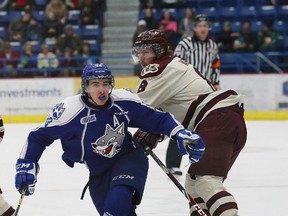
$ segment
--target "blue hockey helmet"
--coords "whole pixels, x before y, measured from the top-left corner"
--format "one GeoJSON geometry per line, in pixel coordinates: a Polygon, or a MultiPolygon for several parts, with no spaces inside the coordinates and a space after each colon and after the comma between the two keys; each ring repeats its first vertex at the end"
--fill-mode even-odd
{"type": "Polygon", "coordinates": [[[94,79],[110,79],[111,91],[114,86],[114,77],[111,72],[110,69],[108,69],[107,65],[103,63],[98,63],[96,64],[89,64],[84,67],[81,78],[81,85],[83,93],[85,94],[85,89],[86,89],[88,85],[88,81],[94,79]]]}

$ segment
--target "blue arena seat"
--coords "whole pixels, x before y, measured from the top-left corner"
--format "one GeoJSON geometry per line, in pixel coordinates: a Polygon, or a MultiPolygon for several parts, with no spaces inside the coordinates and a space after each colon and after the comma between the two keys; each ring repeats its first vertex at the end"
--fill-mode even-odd
{"type": "Polygon", "coordinates": [[[278,11],[278,18],[281,20],[286,20],[287,22],[288,18],[288,5],[284,5],[280,7],[278,11]]]}
{"type": "Polygon", "coordinates": [[[235,21],[230,23],[231,25],[231,27],[232,31],[239,32],[241,31],[241,22],[239,21],[235,21]]]}
{"type": "Polygon", "coordinates": [[[10,43],[12,50],[20,52],[22,52],[22,44],[19,42],[10,42],[10,43]]]}
{"type": "Polygon", "coordinates": [[[43,10],[39,11],[37,10],[32,12],[33,17],[35,17],[37,21],[41,22],[42,24],[44,22],[46,18],[45,13],[43,10]]]}
{"type": "Polygon", "coordinates": [[[237,16],[237,12],[235,7],[221,7],[217,9],[217,14],[219,14],[219,20],[220,22],[227,21],[236,21],[237,16]]]}
{"type": "Polygon", "coordinates": [[[260,20],[255,20],[257,21],[252,21],[250,22],[251,26],[251,30],[253,31],[257,31],[256,32],[261,30],[263,22],[260,20]]]}
{"type": "Polygon", "coordinates": [[[240,7],[239,10],[236,11],[239,12],[240,21],[254,20],[257,19],[257,12],[255,6],[245,6],[247,7],[243,6],[245,7],[240,7]]]}
{"type": "Polygon", "coordinates": [[[9,15],[10,22],[14,20],[20,19],[21,17],[25,12],[23,11],[11,11],[10,10],[9,15]]]}
{"type": "Polygon", "coordinates": [[[6,28],[5,28],[1,26],[0,29],[0,38],[5,39],[6,39],[7,35],[6,28]]]}
{"type": "Polygon", "coordinates": [[[80,10],[69,10],[68,15],[68,22],[72,24],[76,24],[79,23],[80,14],[80,10]]]}
{"type": "Polygon", "coordinates": [[[263,7],[262,5],[258,11],[259,17],[261,17],[262,20],[275,20],[277,17],[277,11],[275,7],[276,6],[270,5],[263,5],[263,7]]]}
{"type": "Polygon", "coordinates": [[[0,11],[0,25],[3,26],[8,26],[9,24],[9,15],[7,11],[0,11]]]}
{"type": "Polygon", "coordinates": [[[94,40],[92,39],[100,41],[102,40],[102,32],[101,27],[100,27],[97,25],[84,25],[86,26],[82,26],[82,38],[85,40],[94,40]]]}
{"type": "Polygon", "coordinates": [[[36,11],[37,10],[45,10],[46,4],[47,4],[47,0],[35,0],[36,11]]]}
{"type": "Polygon", "coordinates": [[[214,22],[218,21],[218,13],[215,7],[201,7],[203,8],[198,8],[196,12],[198,13],[196,14],[206,14],[209,18],[212,21],[210,22],[214,22]]]}

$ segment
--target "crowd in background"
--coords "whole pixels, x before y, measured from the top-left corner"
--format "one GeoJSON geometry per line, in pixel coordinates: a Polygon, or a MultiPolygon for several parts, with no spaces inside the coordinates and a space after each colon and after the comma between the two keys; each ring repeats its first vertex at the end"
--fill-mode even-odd
{"type": "MultiPolygon", "coordinates": [[[[79,26],[81,34],[81,27],[88,25],[98,25],[101,29],[104,24],[104,18],[103,14],[106,10],[106,0],[43,0],[42,9],[37,4],[38,0],[12,0],[0,11],[15,12],[21,12],[20,16],[11,17],[6,26],[2,26],[7,30],[6,35],[0,38],[0,77],[55,76],[78,76],[83,66],[90,62],[97,62],[96,56],[101,55],[101,51],[97,50],[91,45],[90,41],[82,37],[74,27],[79,26]],[[79,19],[72,22],[69,18],[69,11],[79,10],[79,19]],[[40,19],[35,15],[35,11],[43,11],[44,16],[40,19]],[[17,49],[15,44],[20,45],[17,49]],[[31,67],[36,69],[31,71],[31,67]]],[[[190,7],[187,3],[188,0],[139,0],[140,5],[139,10],[139,20],[134,34],[132,40],[140,33],[146,30],[153,29],[159,29],[164,31],[170,43],[170,47],[172,52],[182,38],[193,35],[194,19],[198,13],[196,8],[190,7]],[[174,9],[181,9],[182,14],[175,17],[174,9]],[[161,16],[155,17],[155,11],[161,12],[161,16]]],[[[273,28],[273,20],[269,19],[263,22],[260,30],[255,31],[251,26],[250,20],[241,20],[241,30],[234,30],[229,19],[220,23],[222,30],[215,33],[212,19],[211,26],[210,37],[217,43],[220,53],[231,52],[239,52],[272,51],[283,49],[282,39],[282,35],[273,28]]],[[[286,0],[266,0],[270,5],[287,4],[286,0]]]]}
{"type": "Polygon", "coordinates": [[[82,37],[75,31],[74,26],[82,27],[88,25],[97,25],[102,27],[104,22],[102,13],[106,11],[106,0],[47,0],[46,4],[42,4],[43,8],[38,9],[39,5],[36,4],[36,0],[12,0],[1,10],[13,14],[21,13],[19,17],[13,17],[5,27],[7,30],[5,37],[0,38],[0,69],[6,69],[1,73],[1,77],[51,76],[72,76],[79,75],[84,65],[96,61],[90,57],[98,53],[91,49],[89,41],[82,37]],[[69,19],[69,10],[75,10],[79,11],[79,20],[73,23],[69,19]],[[37,19],[34,15],[34,11],[43,11],[44,15],[42,19],[37,19]],[[18,50],[12,44],[19,44],[18,50]],[[22,68],[20,74],[18,68],[22,68]],[[35,68],[35,71],[31,71],[31,68],[35,68]],[[25,68],[30,69],[25,72],[25,68]]]}
{"type": "MultiPolygon", "coordinates": [[[[181,16],[175,16],[175,9],[182,7],[183,1],[175,1],[169,4],[162,0],[156,0],[152,1],[148,0],[140,0],[140,12],[139,19],[132,42],[134,41],[135,36],[143,31],[156,28],[164,31],[170,43],[172,51],[182,38],[193,35],[194,20],[197,14],[198,14],[196,9],[189,7],[185,7],[181,16]],[[160,10],[161,17],[156,19],[155,15],[157,10],[158,16],[160,10]],[[166,8],[162,8],[164,4],[166,8]]],[[[263,21],[259,30],[254,30],[251,26],[250,20],[244,20],[241,22],[241,29],[237,31],[233,29],[230,21],[225,21],[221,23],[221,30],[217,32],[213,31],[213,20],[211,23],[211,27],[210,36],[217,44],[220,52],[253,52],[260,51],[264,52],[281,50],[283,47],[282,41],[283,37],[280,33],[273,28],[274,20],[268,19],[263,21]]],[[[272,4],[276,4],[277,1],[266,1],[272,4]]]]}

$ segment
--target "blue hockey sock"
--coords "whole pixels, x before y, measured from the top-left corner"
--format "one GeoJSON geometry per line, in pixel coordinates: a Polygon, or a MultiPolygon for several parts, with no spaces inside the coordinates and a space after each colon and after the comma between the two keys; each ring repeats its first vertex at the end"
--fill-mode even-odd
{"type": "Polygon", "coordinates": [[[116,216],[120,215],[122,216],[127,215],[127,216],[131,214],[130,212],[132,209],[132,196],[134,189],[124,185],[118,185],[111,188],[108,195],[105,203],[104,212],[108,215],[116,216]]]}

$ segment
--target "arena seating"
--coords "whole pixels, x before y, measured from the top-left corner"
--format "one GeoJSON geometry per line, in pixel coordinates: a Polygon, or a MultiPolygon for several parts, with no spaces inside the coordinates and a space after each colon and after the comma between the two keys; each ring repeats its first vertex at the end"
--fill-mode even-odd
{"type": "MultiPolygon", "coordinates": [[[[268,21],[273,21],[273,29],[274,29],[281,34],[282,38],[279,42],[279,50],[276,52],[264,53],[265,56],[271,58],[272,62],[281,67],[284,71],[288,71],[288,64],[286,60],[288,57],[288,53],[284,51],[288,50],[288,5],[280,4],[284,1],[278,1],[279,5],[275,6],[271,4],[271,1],[267,0],[240,0],[236,1],[226,0],[187,0],[185,7],[191,7],[197,15],[198,14],[203,13],[209,16],[211,23],[211,37],[215,39],[217,35],[221,30],[224,22],[229,20],[233,31],[240,31],[242,22],[246,21],[250,21],[252,30],[257,32],[261,30],[262,24],[268,21]]],[[[256,73],[258,68],[252,65],[256,65],[256,61],[257,56],[253,53],[229,53],[228,55],[220,53],[223,72],[249,72],[256,73]]],[[[183,14],[185,8],[174,8],[169,10],[171,10],[173,18],[179,22],[183,14]]],[[[154,15],[156,19],[160,19],[162,16],[162,12],[163,8],[154,8],[154,15]]],[[[144,11],[143,9],[139,11],[139,19],[144,18],[144,11]]]]}

